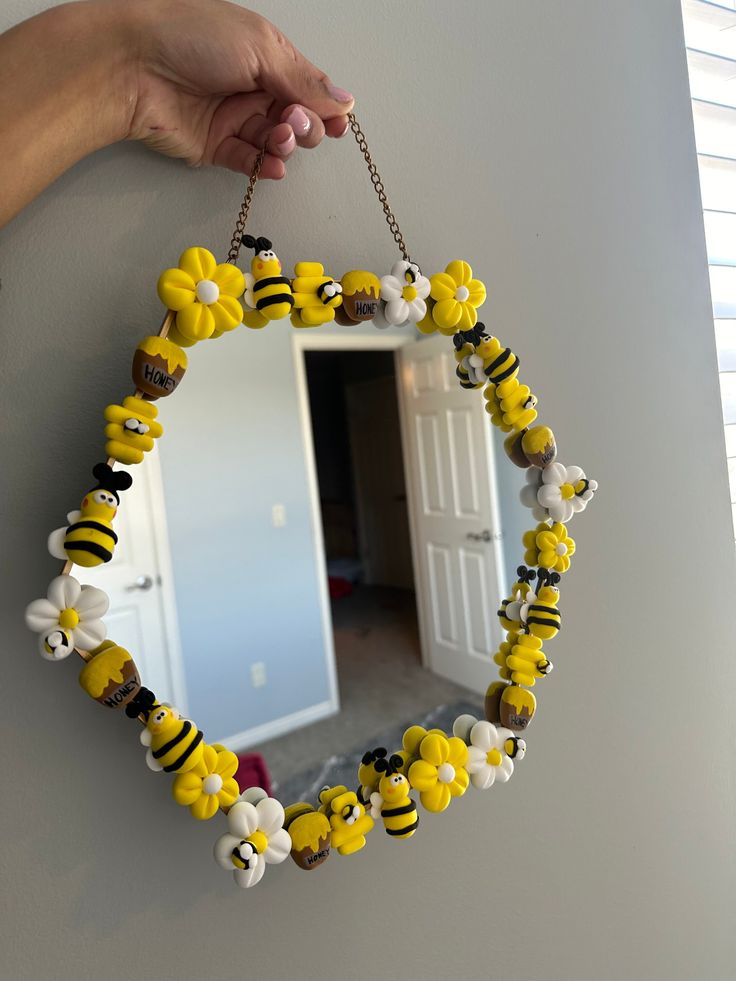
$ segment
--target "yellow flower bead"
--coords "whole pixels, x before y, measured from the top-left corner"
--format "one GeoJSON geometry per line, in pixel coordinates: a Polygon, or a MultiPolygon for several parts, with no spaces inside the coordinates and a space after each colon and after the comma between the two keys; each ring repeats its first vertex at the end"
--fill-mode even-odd
{"type": "Polygon", "coordinates": [[[437,813],[446,809],[453,797],[463,796],[469,784],[469,776],[465,767],[468,756],[467,745],[456,736],[448,737],[438,731],[432,731],[423,738],[419,746],[419,758],[410,765],[408,776],[411,786],[420,791],[420,801],[427,810],[437,813]]]}
{"type": "Polygon", "coordinates": [[[164,271],[159,278],[157,290],[161,301],[170,309],[176,311],[176,329],[178,334],[192,342],[210,338],[215,331],[230,331],[242,322],[243,310],[237,298],[241,296],[245,288],[244,273],[231,263],[218,264],[209,250],[193,246],[182,253],[178,266],[164,271]]]}
{"type": "Polygon", "coordinates": [[[193,817],[199,820],[208,820],[222,807],[231,807],[238,798],[240,791],[234,775],[238,767],[238,758],[234,753],[219,745],[205,745],[201,761],[191,770],[177,775],[173,783],[172,792],[177,803],[183,806],[188,806],[193,817]]]}
{"type": "Polygon", "coordinates": [[[486,287],[481,281],[473,278],[472,269],[468,263],[459,259],[449,263],[444,273],[434,274],[430,279],[431,288],[430,295],[435,302],[432,308],[431,315],[441,333],[448,335],[473,328],[477,321],[477,309],[486,300],[486,287]]]}

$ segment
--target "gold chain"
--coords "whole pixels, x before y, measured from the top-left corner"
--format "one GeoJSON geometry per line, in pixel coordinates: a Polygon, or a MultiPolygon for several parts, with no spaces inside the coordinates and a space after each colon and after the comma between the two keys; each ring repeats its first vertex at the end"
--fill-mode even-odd
{"type": "Polygon", "coordinates": [[[242,242],[242,237],[249,212],[256,183],[257,183],[268,147],[264,145],[257,155],[241,207],[238,215],[227,258],[227,262],[235,264],[238,258],[242,242]]]}
{"type": "MultiPolygon", "coordinates": [[[[381,204],[390,230],[405,260],[410,261],[410,256],[398,223],[389,205],[382,180],[372,159],[365,136],[354,114],[350,113],[348,117],[350,127],[367,164],[371,181],[381,204]]],[[[255,186],[258,180],[267,150],[265,145],[257,155],[233,233],[227,261],[233,264],[237,262],[242,242],[242,237],[252,201],[255,186]]]]}
{"type": "Polygon", "coordinates": [[[398,246],[405,260],[409,261],[410,257],[397,221],[388,203],[384,185],[370,154],[365,136],[358,123],[354,114],[348,114],[349,124],[359,148],[363,154],[370,174],[371,181],[384,211],[387,223],[398,246]]]}

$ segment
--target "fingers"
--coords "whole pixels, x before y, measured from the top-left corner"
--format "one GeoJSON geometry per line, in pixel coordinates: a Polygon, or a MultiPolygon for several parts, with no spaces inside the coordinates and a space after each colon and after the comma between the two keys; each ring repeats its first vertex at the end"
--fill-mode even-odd
{"type": "Polygon", "coordinates": [[[287,105],[296,104],[311,110],[323,120],[344,116],[352,109],[354,102],[352,94],[333,84],[327,75],[307,60],[281,32],[268,21],[263,21],[264,43],[259,46],[259,80],[263,87],[280,102],[287,105]]]}

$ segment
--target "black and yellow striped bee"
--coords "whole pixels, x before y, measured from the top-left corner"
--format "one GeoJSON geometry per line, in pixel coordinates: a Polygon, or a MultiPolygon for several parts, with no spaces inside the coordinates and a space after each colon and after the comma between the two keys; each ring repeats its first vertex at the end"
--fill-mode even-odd
{"type": "Polygon", "coordinates": [[[148,749],[146,760],[151,769],[171,772],[184,773],[192,769],[201,761],[204,751],[203,734],[192,721],[181,718],[176,710],[167,705],[155,704],[150,709],[145,728],[141,734],[141,741],[148,749]]]}
{"type": "Polygon", "coordinates": [[[93,469],[93,476],[99,481],[83,498],[80,510],[69,512],[67,516],[69,524],[52,532],[48,540],[49,553],[62,560],[68,559],[79,566],[92,567],[111,561],[118,538],[111,525],[120,502],[119,493],[131,487],[132,477],[127,472],[113,469],[106,463],[98,463],[93,469]]]}
{"type": "Polygon", "coordinates": [[[290,280],[282,274],[282,265],[272,248],[272,242],[264,237],[255,238],[247,234],[242,237],[242,242],[246,247],[254,249],[255,254],[251,262],[251,272],[245,275],[246,289],[243,297],[246,308],[242,322],[253,328],[263,327],[269,321],[282,319],[290,314],[294,301],[290,280]]]}
{"type": "Polygon", "coordinates": [[[561,626],[561,614],[557,606],[559,598],[559,591],[557,584],[560,580],[560,574],[544,569],[539,569],[537,573],[539,584],[536,597],[523,611],[526,626],[529,633],[543,641],[555,637],[561,626]]]}
{"type": "Polygon", "coordinates": [[[387,834],[398,839],[409,838],[415,834],[419,821],[416,805],[409,794],[410,786],[407,778],[399,771],[404,762],[399,754],[393,754],[388,758],[382,757],[374,761],[374,768],[382,774],[377,790],[370,795],[371,815],[375,820],[380,816],[387,834]]]}

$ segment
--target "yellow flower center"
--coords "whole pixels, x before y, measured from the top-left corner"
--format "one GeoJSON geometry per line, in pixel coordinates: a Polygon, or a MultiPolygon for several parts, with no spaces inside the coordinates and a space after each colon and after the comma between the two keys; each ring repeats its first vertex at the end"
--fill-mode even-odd
{"type": "Polygon", "coordinates": [[[67,630],[74,629],[78,624],[80,619],[77,611],[73,608],[66,608],[60,612],[59,619],[59,624],[62,629],[67,630]]]}
{"type": "Polygon", "coordinates": [[[499,766],[502,760],[501,752],[497,749],[493,748],[494,749],[489,750],[486,757],[488,765],[495,767],[499,766]]]}
{"type": "Polygon", "coordinates": [[[196,284],[196,296],[200,303],[207,305],[217,302],[219,295],[219,287],[213,280],[203,279],[196,284]]]}
{"type": "Polygon", "coordinates": [[[469,295],[469,291],[467,287],[462,285],[457,288],[455,295],[455,299],[460,302],[467,302],[469,295]]]}
{"type": "Polygon", "coordinates": [[[408,285],[403,288],[402,294],[403,299],[410,302],[416,299],[417,295],[417,289],[412,285],[408,285]]]}
{"type": "Polygon", "coordinates": [[[204,794],[213,796],[219,793],[222,788],[223,783],[222,778],[219,774],[215,773],[208,775],[203,782],[203,790],[204,794]]]}
{"type": "Polygon", "coordinates": [[[575,490],[572,484],[568,483],[565,483],[560,486],[560,491],[562,499],[565,500],[571,499],[575,494],[575,490]]]}
{"type": "Polygon", "coordinates": [[[250,842],[259,855],[263,853],[268,845],[268,840],[265,834],[261,830],[257,830],[245,840],[250,842]]]}
{"type": "Polygon", "coordinates": [[[451,783],[455,778],[455,768],[448,761],[440,765],[437,771],[439,783],[447,784],[451,783]]]}

